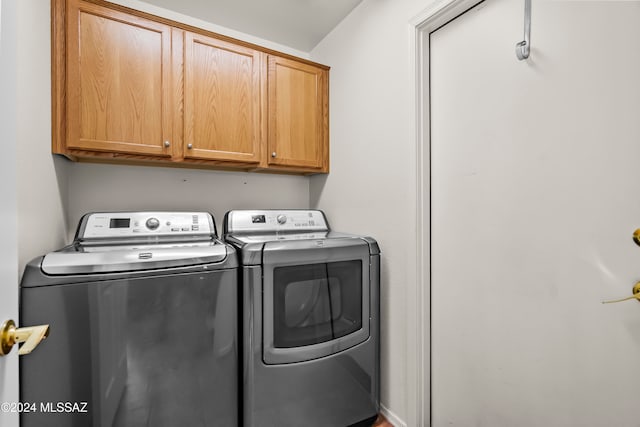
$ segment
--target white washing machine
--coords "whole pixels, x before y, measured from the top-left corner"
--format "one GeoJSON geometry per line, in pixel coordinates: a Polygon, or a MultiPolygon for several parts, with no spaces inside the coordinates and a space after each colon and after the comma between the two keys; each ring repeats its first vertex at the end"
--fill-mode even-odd
{"type": "Polygon", "coordinates": [[[21,427],[114,427],[239,426],[237,298],[237,258],[235,249],[218,241],[212,215],[204,212],[112,212],[88,214],[81,219],[74,241],[69,246],[33,260],[26,268],[21,285],[20,324],[50,324],[50,334],[33,353],[20,358],[20,401],[33,403],[36,410],[21,413],[21,427]]]}
{"type": "Polygon", "coordinates": [[[225,218],[224,240],[238,249],[241,266],[243,367],[242,371],[243,423],[244,427],[343,427],[353,425],[372,425],[379,410],[379,301],[380,253],[377,243],[372,238],[335,232],[330,229],[324,214],[317,210],[237,210],[228,212],[225,218]]]}

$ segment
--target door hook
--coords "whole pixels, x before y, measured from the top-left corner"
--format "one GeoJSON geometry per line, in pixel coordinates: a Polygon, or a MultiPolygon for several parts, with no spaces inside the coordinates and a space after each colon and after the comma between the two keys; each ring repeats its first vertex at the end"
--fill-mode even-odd
{"type": "Polygon", "coordinates": [[[524,32],[524,40],[516,44],[516,55],[519,60],[523,60],[528,58],[530,53],[530,43],[531,21],[531,0],[525,0],[524,32]]]}

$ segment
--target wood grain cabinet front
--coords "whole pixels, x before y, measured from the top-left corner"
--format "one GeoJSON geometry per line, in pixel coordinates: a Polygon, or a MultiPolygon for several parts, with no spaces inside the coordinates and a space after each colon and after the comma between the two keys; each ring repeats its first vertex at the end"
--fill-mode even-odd
{"type": "Polygon", "coordinates": [[[73,160],[150,164],[306,174],[328,172],[328,67],[142,12],[102,0],[52,0],[52,30],[53,152],[64,155],[73,160]]]}
{"type": "Polygon", "coordinates": [[[167,65],[171,63],[171,28],[166,25],[84,2],[69,2],[67,10],[67,54],[66,59],[67,81],[67,102],[66,109],[67,129],[66,148],[73,149],[170,157],[172,137],[171,70],[167,65]]]}
{"type": "Polygon", "coordinates": [[[268,162],[270,166],[301,168],[328,172],[328,71],[323,68],[276,56],[270,55],[268,59],[268,162]]]}
{"type": "Polygon", "coordinates": [[[261,84],[262,54],[255,50],[191,32],[186,32],[185,37],[185,46],[184,135],[184,158],[223,160],[253,163],[260,162],[260,149],[262,137],[261,122],[263,112],[261,84]]]}

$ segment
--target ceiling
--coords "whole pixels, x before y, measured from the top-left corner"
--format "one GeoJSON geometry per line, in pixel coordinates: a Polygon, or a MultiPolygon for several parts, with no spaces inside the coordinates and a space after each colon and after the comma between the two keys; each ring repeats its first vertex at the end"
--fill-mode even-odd
{"type": "Polygon", "coordinates": [[[309,52],[347,15],[363,0],[143,0],[147,3],[200,19],[208,22],[284,45],[305,52],[309,52]]]}

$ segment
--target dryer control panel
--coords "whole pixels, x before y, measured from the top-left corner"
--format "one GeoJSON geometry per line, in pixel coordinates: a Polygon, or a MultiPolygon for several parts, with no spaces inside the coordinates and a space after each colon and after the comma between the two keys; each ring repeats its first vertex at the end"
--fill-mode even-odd
{"type": "Polygon", "coordinates": [[[211,215],[206,212],[105,212],[88,214],[83,217],[76,239],[81,239],[130,238],[134,239],[145,236],[176,236],[191,237],[199,235],[215,235],[215,229],[211,215]]]}
{"type": "Polygon", "coordinates": [[[321,211],[317,210],[237,210],[229,212],[226,221],[226,233],[250,233],[291,232],[324,231],[328,231],[329,229],[325,216],[321,211]]]}

